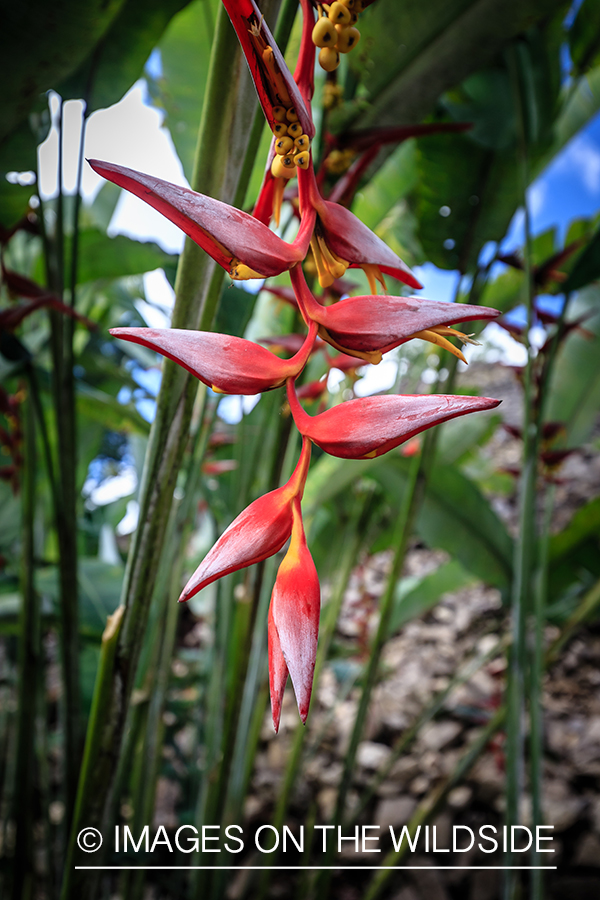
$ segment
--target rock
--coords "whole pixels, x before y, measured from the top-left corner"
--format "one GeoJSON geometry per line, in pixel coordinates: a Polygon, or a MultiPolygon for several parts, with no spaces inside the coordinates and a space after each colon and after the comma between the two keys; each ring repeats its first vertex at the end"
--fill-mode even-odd
{"type": "Polygon", "coordinates": [[[451,743],[462,730],[462,726],[457,722],[449,720],[431,723],[424,729],[419,738],[420,743],[429,750],[434,751],[438,751],[451,743]]]}
{"type": "Polygon", "coordinates": [[[364,741],[359,744],[356,757],[358,765],[368,769],[377,769],[382,765],[387,762],[392,752],[390,747],[386,745],[369,741],[364,741]]]}
{"type": "Polygon", "coordinates": [[[396,797],[382,800],[377,806],[374,819],[375,823],[383,830],[387,831],[389,827],[398,828],[408,823],[409,820],[416,807],[416,803],[415,799],[409,796],[398,796],[396,797]]]}
{"type": "Polygon", "coordinates": [[[600,840],[597,835],[591,833],[584,835],[579,844],[577,851],[575,855],[574,864],[580,866],[600,867],[600,840]]]}

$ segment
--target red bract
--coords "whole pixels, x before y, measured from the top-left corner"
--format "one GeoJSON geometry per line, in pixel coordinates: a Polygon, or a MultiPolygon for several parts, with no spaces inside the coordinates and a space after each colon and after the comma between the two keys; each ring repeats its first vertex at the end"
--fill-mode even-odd
{"type": "Polygon", "coordinates": [[[279,726],[283,694],[289,673],[293,685],[302,722],[306,721],[311,695],[317,645],[320,605],[320,589],[318,577],[312,558],[307,546],[302,522],[299,499],[293,501],[293,525],[290,545],[286,555],[279,568],[271,600],[268,619],[269,677],[273,723],[277,733],[279,726]]]}
{"type": "Polygon", "coordinates": [[[290,479],[285,485],[257,499],[242,511],[216,542],[187,583],[180,596],[179,602],[186,601],[212,582],[226,575],[264,560],[278,552],[290,536],[293,522],[292,502],[294,498],[302,496],[310,459],[310,442],[304,441],[299,461],[290,479]]]}
{"type": "Polygon", "coordinates": [[[260,11],[253,0],[222,0],[235,29],[251,73],[262,108],[270,128],[277,126],[278,120],[273,113],[273,108],[294,106],[303,132],[312,138],[315,134],[310,112],[297,85],[288,68],[260,11]]]}
{"type": "Polygon", "coordinates": [[[317,325],[313,323],[306,338],[297,353],[289,360],[282,359],[260,346],[242,338],[215,333],[178,329],[124,328],[111,329],[111,334],[116,337],[143,345],[160,353],[181,365],[207,385],[217,392],[249,395],[272,389],[283,384],[288,377],[296,377],[304,367],[313,347],[316,336],[317,325]]]}
{"type": "Polygon", "coordinates": [[[91,167],[101,176],[138,196],[179,227],[234,278],[265,277],[280,274],[305,258],[314,226],[314,214],[304,218],[296,240],[291,245],[279,238],[264,224],[248,214],[217,200],[163,180],[128,168],[97,160],[88,160],[91,167]]]}
{"type": "Polygon", "coordinates": [[[304,319],[319,322],[319,335],[331,345],[341,351],[375,363],[380,362],[382,354],[416,337],[441,345],[463,360],[462,353],[446,340],[447,335],[466,340],[462,333],[453,331],[446,326],[477,319],[489,319],[497,317],[500,313],[496,310],[480,306],[432,301],[414,297],[364,296],[347,298],[331,306],[325,307],[318,303],[309,289],[301,269],[297,267],[290,273],[304,319]]]}
{"type": "Polygon", "coordinates": [[[427,428],[468,413],[497,407],[500,401],[491,398],[439,395],[393,395],[375,396],[350,400],[313,417],[305,412],[298,401],[292,379],[287,382],[288,398],[296,426],[302,434],[332,456],[354,459],[378,457],[427,428]]]}
{"type": "Polygon", "coordinates": [[[319,268],[318,252],[322,253],[324,267],[328,274],[324,277],[319,269],[319,280],[322,287],[327,287],[349,267],[363,268],[369,278],[371,289],[375,294],[375,280],[383,272],[416,289],[423,287],[407,266],[383,241],[346,208],[321,198],[312,166],[305,170],[298,170],[299,195],[302,214],[311,209],[317,212],[314,238],[311,244],[319,268]],[[345,264],[339,273],[327,258],[327,249],[345,264]]]}

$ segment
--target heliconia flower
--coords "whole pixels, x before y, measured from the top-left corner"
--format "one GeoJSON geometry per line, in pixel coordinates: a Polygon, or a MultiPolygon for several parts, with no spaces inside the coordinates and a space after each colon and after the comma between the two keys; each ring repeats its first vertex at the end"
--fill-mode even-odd
{"type": "Polygon", "coordinates": [[[467,413],[495,408],[501,401],[483,397],[440,395],[393,395],[373,396],[351,400],[329,409],[314,417],[307,414],[298,401],[292,379],[287,381],[287,394],[295,424],[302,434],[332,456],[354,459],[378,457],[428,428],[467,413]]]}
{"type": "Polygon", "coordinates": [[[273,722],[276,733],[279,727],[282,701],[288,673],[291,677],[301,719],[305,723],[309,708],[316,656],[320,607],[320,586],[315,566],[306,542],[301,515],[299,498],[295,497],[292,505],[293,521],[290,546],[279,568],[271,599],[268,620],[269,679],[273,722]]]}
{"type": "Polygon", "coordinates": [[[282,359],[264,348],[248,340],[224,334],[180,329],[122,328],[111,329],[110,333],[115,337],[143,345],[162,354],[185,368],[197,378],[217,392],[248,395],[260,393],[282,385],[288,377],[296,377],[304,367],[316,340],[317,324],[312,323],[302,345],[291,359],[282,359]]]}
{"type": "Polygon", "coordinates": [[[293,499],[302,496],[309,466],[311,446],[309,440],[304,440],[300,457],[295,469],[287,483],[281,487],[257,499],[241,512],[216,542],[189,580],[180,595],[179,602],[187,601],[205,587],[221,577],[264,560],[278,552],[290,537],[293,523],[293,499]]]}
{"type": "Polygon", "coordinates": [[[427,300],[413,297],[379,296],[362,296],[346,298],[330,306],[322,306],[310,291],[300,267],[295,267],[290,274],[301,311],[307,322],[314,321],[319,322],[319,335],[332,346],[341,351],[376,364],[381,360],[382,354],[414,338],[420,338],[443,347],[464,361],[462,354],[446,337],[455,337],[464,342],[472,342],[467,335],[448,327],[452,324],[480,319],[491,319],[500,315],[499,311],[487,307],[427,300]]]}
{"type": "Polygon", "coordinates": [[[284,272],[305,258],[314,228],[315,214],[309,211],[303,219],[296,239],[290,245],[281,239],[259,220],[233,207],[192,190],[125,167],[97,160],[87,160],[98,174],[139,197],[179,227],[235,279],[273,276],[284,272]]]}

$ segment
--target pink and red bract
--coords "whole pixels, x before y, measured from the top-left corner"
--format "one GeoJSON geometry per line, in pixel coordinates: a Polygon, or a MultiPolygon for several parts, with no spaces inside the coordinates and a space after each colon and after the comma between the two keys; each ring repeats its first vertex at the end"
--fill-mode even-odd
{"type": "MultiPolygon", "coordinates": [[[[308,334],[279,341],[293,356],[284,360],[260,345],[236,336],[176,329],[114,328],[113,336],[144,345],[178,363],[215,391],[249,395],[286,385],[291,414],[303,440],[299,461],[287,483],[250,503],[226,529],[185,585],[179,601],[186,601],[215,580],[273,556],[290,542],[277,574],[268,615],[269,677],[273,723],[278,731],[285,685],[290,675],[303,723],[309,710],[316,654],[320,603],[319,579],[303,531],[301,504],[313,443],[328,454],[352,460],[380,456],[430,427],[467,413],[494,408],[499,402],[489,398],[438,395],[376,396],[347,401],[313,416],[305,411],[297,397],[318,398],[324,393],[325,381],[295,387],[312,353],[330,344],[340,352],[327,363],[351,372],[366,361],[378,362],[384,353],[417,336],[462,354],[448,342],[448,336],[468,339],[449,326],[477,319],[491,319],[498,314],[493,309],[375,293],[377,281],[385,288],[385,273],[418,290],[422,286],[401,259],[348,209],[323,197],[313,167],[310,141],[314,135],[311,107],[315,53],[312,37],[316,11],[310,0],[301,0],[303,25],[297,69],[292,77],[254,0],[223,0],[248,62],[264,114],[274,134],[268,162],[269,168],[253,215],[191,190],[115,164],[93,160],[89,162],[100,175],[138,196],[173,221],[235,279],[276,276],[289,270],[293,289],[277,286],[270,291],[300,309],[308,334]],[[291,176],[298,175],[297,212],[300,222],[296,238],[289,244],[268,228],[272,217],[277,221],[284,188],[291,176]],[[339,298],[344,289],[339,280],[350,267],[364,268],[372,291],[369,296],[339,298]],[[320,285],[335,301],[329,306],[322,305],[307,284],[302,265],[311,247],[320,285]]],[[[392,135],[362,135],[363,150],[392,135]]]]}

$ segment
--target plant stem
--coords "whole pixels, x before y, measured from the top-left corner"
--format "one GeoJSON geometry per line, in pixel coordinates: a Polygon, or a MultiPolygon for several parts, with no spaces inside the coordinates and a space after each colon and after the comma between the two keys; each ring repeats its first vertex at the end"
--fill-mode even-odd
{"type": "Polygon", "coordinates": [[[22,603],[19,620],[19,666],[16,761],[14,804],[15,812],[16,836],[13,876],[13,899],[18,900],[34,896],[34,885],[33,809],[35,770],[35,739],[40,657],[40,604],[34,585],[35,560],[34,543],[34,528],[36,493],[36,448],[34,411],[30,396],[25,403],[24,472],[22,497],[23,503],[23,538],[22,603]]]}
{"type": "MultiPolygon", "coordinates": [[[[122,592],[123,618],[115,654],[97,675],[95,694],[103,709],[88,729],[86,753],[89,762],[87,776],[81,779],[78,804],[78,815],[73,824],[70,843],[72,849],[80,824],[102,828],[111,810],[114,779],[120,753],[126,716],[148,618],[147,587],[155,582],[177,474],[185,447],[197,384],[188,373],[169,361],[165,361],[155,420],[152,427],[140,489],[139,525],[131,545],[122,592]]],[[[210,70],[197,147],[192,187],[228,202],[235,196],[246,151],[246,137],[256,109],[256,95],[234,32],[223,7],[219,11],[212,51],[210,70]]],[[[210,329],[212,314],[204,306],[215,265],[197,245],[187,239],[177,272],[173,326],[195,328],[200,323],[205,330],[210,329]]],[[[62,892],[65,899],[72,892],[94,897],[98,879],[66,869],[62,892]]]]}

